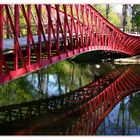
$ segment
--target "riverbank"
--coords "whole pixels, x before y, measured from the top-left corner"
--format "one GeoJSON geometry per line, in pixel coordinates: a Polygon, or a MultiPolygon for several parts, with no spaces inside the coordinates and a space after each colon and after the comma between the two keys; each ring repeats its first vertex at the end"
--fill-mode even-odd
{"type": "Polygon", "coordinates": [[[136,56],[130,57],[129,58],[125,58],[115,59],[114,61],[115,63],[119,63],[132,64],[140,64],[140,55],[136,56]]]}

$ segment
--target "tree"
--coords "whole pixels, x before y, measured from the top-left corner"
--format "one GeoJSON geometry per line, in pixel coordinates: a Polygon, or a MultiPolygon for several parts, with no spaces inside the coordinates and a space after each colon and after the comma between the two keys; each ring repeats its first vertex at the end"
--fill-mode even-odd
{"type": "Polygon", "coordinates": [[[127,31],[126,30],[127,20],[127,12],[128,6],[129,5],[125,4],[124,3],[122,11],[123,19],[123,32],[127,31]]]}
{"type": "Polygon", "coordinates": [[[132,25],[131,32],[134,32],[134,10],[135,12],[134,7],[133,5],[128,5],[131,7],[132,13],[132,17],[131,21],[132,25]]]}
{"type": "Polygon", "coordinates": [[[112,5],[108,5],[107,3],[107,5],[103,4],[94,4],[93,7],[98,11],[105,17],[107,17],[105,18],[111,22],[111,23],[120,28],[121,26],[121,18],[119,14],[115,12],[112,5]]]}
{"type": "Polygon", "coordinates": [[[106,17],[106,6],[103,4],[94,4],[93,7],[105,17],[106,17]]]}
{"type": "Polygon", "coordinates": [[[109,19],[108,19],[111,23],[119,28],[121,27],[121,16],[113,10],[113,8],[110,9],[109,19]]]}
{"type": "Polygon", "coordinates": [[[106,4],[106,18],[108,21],[110,9],[110,5],[108,4],[106,4]]]}
{"type": "Polygon", "coordinates": [[[131,20],[132,26],[131,30],[132,32],[136,31],[140,31],[140,5],[139,5],[133,4],[135,5],[129,5],[129,7],[130,7],[132,12],[131,13],[131,20]]]}

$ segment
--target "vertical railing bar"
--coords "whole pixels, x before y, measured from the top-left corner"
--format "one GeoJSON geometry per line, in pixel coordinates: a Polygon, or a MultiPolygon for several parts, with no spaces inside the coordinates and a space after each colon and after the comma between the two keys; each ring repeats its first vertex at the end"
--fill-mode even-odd
{"type": "Polygon", "coordinates": [[[73,49],[73,54],[75,54],[75,50],[74,52],[76,46],[74,41],[76,34],[76,30],[75,21],[73,13],[73,5],[71,3],[70,7],[71,21],[72,31],[72,35],[73,49]]]}
{"type": "Polygon", "coordinates": [[[95,12],[94,13],[95,26],[95,48],[94,46],[95,50],[97,46],[97,17],[95,12]]]}
{"type": "MultiPolygon", "coordinates": [[[[84,32],[84,23],[83,22],[81,24],[81,28],[80,26],[81,30],[80,28],[81,34],[81,45],[83,49],[84,52],[84,36],[83,38],[84,32]]],[[[84,11],[84,6],[82,5],[80,5],[80,9],[82,10],[80,10],[82,18],[80,16],[81,20],[81,22],[82,20],[83,21],[84,15],[83,16],[84,11]]]]}
{"type": "Polygon", "coordinates": [[[108,26],[108,49],[110,50],[111,49],[110,46],[110,28],[108,26]]]}
{"type": "MultiPolygon", "coordinates": [[[[80,39],[82,37],[82,33],[80,25],[79,12],[78,8],[80,9],[80,5],[77,6],[79,7],[76,6],[76,14],[78,22],[77,20],[78,24],[77,25],[78,27],[76,28],[79,28],[80,34],[78,34],[78,40],[80,35],[80,39]]],[[[82,47],[82,43],[81,40],[83,39],[81,39],[79,44],[80,48],[82,47]],[[81,44],[80,45],[80,43],[81,43],[81,44]]]]}
{"type": "MultiPolygon", "coordinates": [[[[27,65],[30,66],[30,61],[31,57],[30,59],[31,52],[31,48],[30,50],[31,46],[30,41],[31,35],[28,27],[27,29],[27,65]]],[[[27,15],[29,26],[31,25],[31,5],[27,5],[27,15]]]]}
{"type": "MultiPolygon", "coordinates": [[[[50,29],[52,29],[53,37],[54,37],[55,45],[56,45],[57,39],[56,38],[55,30],[54,31],[53,24],[52,24],[52,20],[51,20],[51,5],[46,5],[46,9],[48,13],[48,19],[49,21],[48,22],[51,22],[49,23],[51,28],[50,29]]],[[[52,35],[49,32],[50,36],[52,35]]],[[[51,41],[51,40],[50,40],[51,41]]],[[[50,43],[51,43],[51,42],[50,43]]]]}
{"type": "Polygon", "coordinates": [[[87,6],[86,4],[86,13],[87,25],[87,34],[86,45],[89,50],[89,34],[90,29],[89,25],[90,27],[89,22],[89,10],[87,6]]]}
{"type": "Polygon", "coordinates": [[[104,39],[104,33],[105,25],[103,21],[102,22],[102,41],[103,49],[105,44],[104,39]]]}
{"type": "MultiPolygon", "coordinates": [[[[42,47],[42,43],[41,30],[42,29],[41,24],[41,20],[40,22],[42,15],[42,4],[41,6],[40,4],[35,7],[37,8],[36,11],[38,11],[39,16],[37,16],[38,21],[37,19],[38,23],[38,29],[37,27],[38,33],[38,46],[39,58],[39,62],[41,65],[41,59],[42,47]]],[[[44,39],[44,41],[45,41],[45,40],[44,39]]]]}
{"type": "Polygon", "coordinates": [[[37,59],[37,60],[39,64],[39,54],[36,47],[32,33],[30,25],[28,19],[24,6],[25,5],[21,5],[21,9],[23,13],[27,26],[30,36],[29,34],[30,38],[30,40],[31,40],[34,48],[37,59]]]}
{"type": "Polygon", "coordinates": [[[108,27],[105,23],[105,49],[107,49],[107,37],[108,31],[107,33],[108,27]]]}
{"type": "Polygon", "coordinates": [[[91,29],[90,34],[90,47],[93,48],[92,44],[93,44],[94,31],[93,24],[93,12],[90,8],[90,13],[91,23],[90,27],[91,25],[91,27],[90,31],[91,29]]]}
{"type": "MultiPolygon", "coordinates": [[[[132,46],[130,45],[134,44],[135,40],[136,41],[134,37],[130,37],[126,40],[125,41],[125,46],[132,46]]],[[[126,49],[125,47],[124,50],[126,49]]]]}
{"type": "Polygon", "coordinates": [[[115,37],[113,44],[113,48],[115,51],[116,47],[116,43],[118,38],[118,32],[116,32],[115,37]]]}
{"type": "Polygon", "coordinates": [[[110,46],[112,49],[113,51],[113,47],[114,35],[114,29],[113,29],[109,32],[111,32],[110,42],[110,46]]]}
{"type": "MultiPolygon", "coordinates": [[[[61,32],[63,40],[64,47],[64,51],[67,52],[66,45],[64,32],[62,26],[62,24],[60,18],[60,9],[59,5],[56,5],[57,18],[57,22],[59,23],[57,23],[60,27],[61,32]]],[[[61,45],[62,45],[62,44],[61,43],[61,45]]]]}
{"type": "MultiPolygon", "coordinates": [[[[66,51],[67,49],[67,45],[66,44],[67,38],[67,32],[66,19],[66,14],[64,14],[64,19],[63,17],[64,21],[64,34],[65,38],[64,43],[66,46],[64,47],[66,47],[66,51]]],[[[64,5],[63,8],[64,10],[64,5]]]]}
{"type": "Polygon", "coordinates": [[[88,48],[88,17],[87,10],[87,6],[85,4],[85,11],[86,17],[84,17],[86,22],[85,25],[86,23],[85,28],[85,45],[87,50],[88,48]]]}
{"type": "MultiPolygon", "coordinates": [[[[16,45],[16,48],[19,51],[19,53],[23,66],[27,70],[25,62],[24,61],[23,55],[20,47],[19,41],[15,30],[15,28],[13,24],[12,19],[10,15],[10,13],[8,8],[8,5],[5,5],[6,13],[7,14],[10,22],[10,24],[14,35],[15,41],[17,43],[13,45],[16,45]]],[[[14,67],[17,68],[17,66],[14,67]]],[[[15,64],[18,65],[18,64],[15,64]]],[[[17,58],[16,59],[17,59],[17,58]]],[[[16,62],[17,63],[17,62],[16,62]]]]}
{"type": "Polygon", "coordinates": [[[49,4],[48,7],[46,7],[47,12],[48,16],[48,48],[46,45],[48,52],[47,50],[48,54],[48,57],[51,61],[51,50],[52,52],[51,47],[51,18],[49,16],[49,12],[51,15],[51,6],[49,4]]]}
{"type": "MultiPolygon", "coordinates": [[[[133,45],[130,45],[132,46],[128,48],[130,48],[129,51],[130,53],[130,50],[133,54],[136,48],[137,50],[137,45],[139,45],[139,41],[138,40],[134,40],[136,41],[133,41],[133,45]]],[[[126,51],[127,51],[127,50],[126,49],[126,51]]]]}
{"type": "MultiPolygon", "coordinates": [[[[52,28],[54,37],[55,45],[57,43],[56,36],[55,38],[55,33],[54,32],[55,32],[53,28],[52,22],[53,21],[49,20],[51,21],[49,26],[48,24],[48,27],[51,26],[51,28],[49,28],[48,31],[48,42],[49,46],[48,44],[49,48],[47,48],[48,56],[48,58],[51,60],[49,61],[53,61],[51,59],[51,53],[50,55],[51,51],[51,47],[50,49],[51,45],[51,29],[52,28]]],[[[44,30],[43,31],[43,26],[41,22],[41,17],[37,9],[37,4],[35,7],[37,13],[38,19],[38,20],[40,23],[39,22],[40,26],[40,30],[42,33],[44,40],[46,48],[47,46],[47,42],[44,30]]],[[[49,7],[46,7],[48,12],[49,10],[50,12],[49,13],[49,17],[48,18],[52,17],[50,15],[51,13],[51,7],[49,4],[49,7]]]]}
{"type": "Polygon", "coordinates": [[[96,18],[96,30],[97,28],[96,33],[97,37],[96,35],[97,48],[98,48],[99,44],[99,17],[97,13],[96,18]]]}
{"type": "MultiPolygon", "coordinates": [[[[76,29],[75,21],[73,13],[73,5],[70,5],[70,11],[72,19],[72,21],[74,28],[76,38],[76,42],[78,42],[77,38],[77,34],[76,29]]],[[[76,44],[74,44],[73,54],[74,53],[75,55],[75,51],[74,51],[76,47],[76,44]]],[[[75,42],[74,41],[74,43],[75,43],[75,42]]]]}
{"type": "Polygon", "coordinates": [[[99,16],[99,45],[98,43],[99,47],[98,45],[99,49],[101,49],[101,20],[99,16]]]}
{"type": "MultiPolygon", "coordinates": [[[[73,27],[74,29],[73,25],[74,26],[73,22],[73,18],[70,12],[71,22],[71,41],[72,51],[74,55],[74,49],[73,36],[73,27]]],[[[71,4],[69,6],[71,9],[71,4]]]]}
{"type": "MultiPolygon", "coordinates": [[[[14,8],[12,9],[12,5],[9,5],[9,8],[14,19],[15,15],[14,11],[16,9],[14,8]]],[[[18,28],[19,32],[18,36],[20,37],[20,32],[23,37],[23,33],[21,29],[21,26],[18,27],[20,27],[19,30],[18,28]]],[[[13,6],[14,7],[14,4],[13,6]]],[[[8,18],[7,19],[8,21],[8,18]]]]}
{"type": "Polygon", "coordinates": [[[127,36],[124,35],[124,38],[122,44],[123,42],[123,48],[121,49],[125,50],[125,46],[132,44],[131,43],[131,39],[127,36]]]}
{"type": "Polygon", "coordinates": [[[124,37],[123,33],[121,36],[122,40],[121,38],[119,45],[118,43],[119,47],[119,48],[123,49],[125,45],[125,42],[129,39],[124,38],[124,37]]]}
{"type": "Polygon", "coordinates": [[[4,10],[4,5],[0,5],[0,75],[4,74],[3,73],[2,70],[3,64],[6,71],[9,75],[10,79],[11,78],[10,73],[10,71],[6,63],[6,61],[4,57],[3,51],[4,47],[3,44],[4,46],[3,41],[3,28],[4,24],[3,26],[4,12],[3,14],[4,10]]]}
{"type": "Polygon", "coordinates": [[[65,19],[66,17],[66,23],[68,30],[68,32],[70,37],[71,43],[72,41],[72,37],[73,35],[71,33],[70,24],[69,26],[67,14],[67,9],[66,5],[63,5],[64,9],[65,19]]]}
{"type": "Polygon", "coordinates": [[[85,16],[84,18],[85,5],[83,5],[82,8],[82,25],[83,23],[82,30],[83,33],[82,34],[83,38],[82,40],[83,44],[83,48],[85,52],[85,45],[86,47],[85,43],[86,45],[85,40],[86,35],[85,28],[85,18],[84,20],[85,16]]]}
{"type": "Polygon", "coordinates": [[[120,48],[118,48],[119,44],[119,42],[121,34],[119,33],[118,32],[117,44],[116,42],[116,47],[115,51],[116,51],[120,48]]]}
{"type": "MultiPolygon", "coordinates": [[[[60,40],[60,36],[59,27],[62,28],[60,27],[61,25],[60,26],[61,22],[60,24],[59,11],[60,9],[59,4],[56,9],[57,22],[56,20],[57,24],[56,22],[56,28],[57,32],[56,30],[57,38],[56,36],[57,40],[57,44],[56,48],[57,50],[57,54],[59,57],[59,59],[61,59],[60,52],[60,46],[59,42],[60,40]]],[[[63,37],[63,33],[62,34],[62,39],[63,37]]],[[[60,30],[63,32],[62,29],[60,30]]]]}
{"type": "MultiPolygon", "coordinates": [[[[77,32],[76,36],[77,40],[77,44],[76,45],[78,46],[78,50],[80,54],[80,50],[79,37],[79,30],[78,21],[76,21],[76,29],[77,27],[76,34],[77,32]]],[[[76,11],[79,9],[79,4],[76,4],[75,7],[76,11]]],[[[77,16],[76,14],[76,19],[78,19],[77,16]]],[[[76,13],[77,13],[78,12],[76,12],[76,13]]],[[[79,15],[78,14],[78,16],[79,16],[79,15]]]]}
{"type": "Polygon", "coordinates": [[[17,38],[18,38],[20,33],[19,28],[20,30],[19,20],[20,16],[19,18],[19,6],[18,5],[14,5],[14,28],[15,32],[14,37],[14,70],[17,70],[18,68],[18,45],[17,38]]]}
{"type": "MultiPolygon", "coordinates": [[[[4,23],[3,25],[4,14],[3,9],[4,11],[4,6],[2,5],[0,5],[0,50],[2,54],[3,48],[3,29],[4,23]]],[[[2,75],[2,66],[3,68],[2,58],[0,58],[0,75],[2,75]]],[[[1,55],[0,55],[1,57],[3,56],[1,55]]]]}

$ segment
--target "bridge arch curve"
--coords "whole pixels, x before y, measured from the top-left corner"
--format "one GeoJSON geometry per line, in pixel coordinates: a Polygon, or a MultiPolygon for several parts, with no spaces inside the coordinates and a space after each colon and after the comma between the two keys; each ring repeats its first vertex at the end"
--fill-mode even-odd
{"type": "Polygon", "coordinates": [[[67,5],[63,4],[61,5],[55,4],[49,5],[46,4],[42,5],[22,5],[0,5],[0,84],[1,84],[19,77],[30,72],[34,71],[53,63],[70,58],[76,55],[86,52],[97,50],[106,50],[119,52],[124,53],[130,55],[136,55],[140,53],[140,37],[131,35],[124,33],[108,21],[96,10],[90,5],[86,4],[67,5]]]}

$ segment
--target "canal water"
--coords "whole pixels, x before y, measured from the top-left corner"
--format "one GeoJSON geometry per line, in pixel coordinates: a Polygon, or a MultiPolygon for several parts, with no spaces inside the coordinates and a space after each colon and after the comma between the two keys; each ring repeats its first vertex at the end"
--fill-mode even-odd
{"type": "Polygon", "coordinates": [[[29,135],[140,135],[140,71],[140,65],[125,65],[115,64],[111,62],[89,63],[85,63],[75,62],[71,60],[66,60],[50,66],[0,86],[0,134],[29,135]]]}

